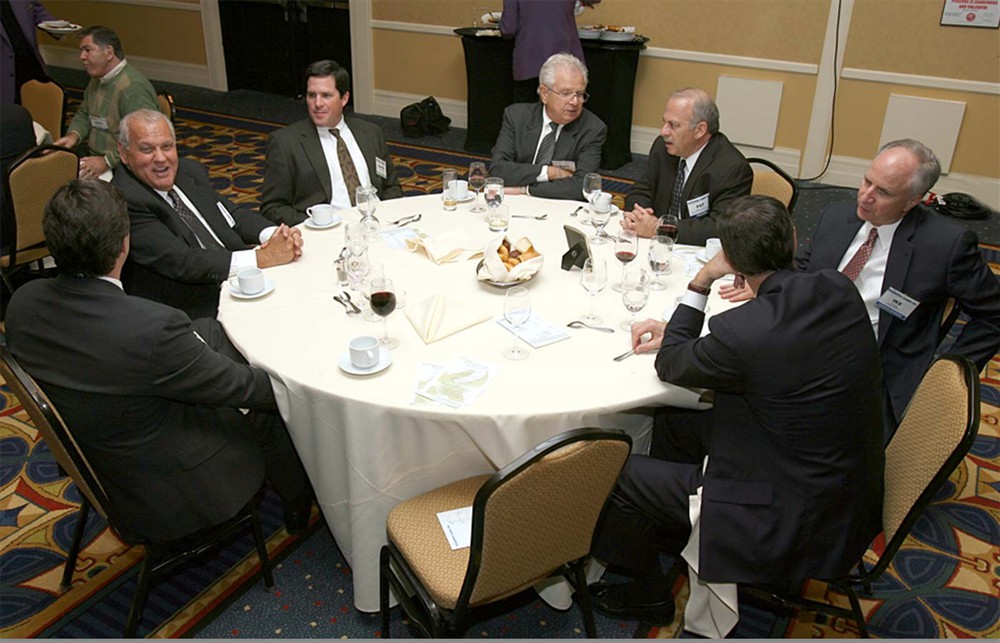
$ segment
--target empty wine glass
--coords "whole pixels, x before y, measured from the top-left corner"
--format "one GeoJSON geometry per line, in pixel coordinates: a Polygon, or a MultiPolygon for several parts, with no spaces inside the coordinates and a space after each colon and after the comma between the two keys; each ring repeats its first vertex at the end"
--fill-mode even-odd
{"type": "Polygon", "coordinates": [[[391,350],[399,346],[398,340],[389,337],[387,329],[387,318],[396,308],[396,295],[392,280],[383,277],[371,281],[369,300],[370,305],[374,313],[383,319],[383,336],[380,341],[381,345],[385,348],[391,350]]]}
{"type": "Polygon", "coordinates": [[[350,288],[355,291],[361,293],[361,282],[368,273],[370,269],[370,263],[367,251],[357,254],[349,253],[345,263],[345,269],[350,280],[350,288]]]}
{"type": "Polygon", "coordinates": [[[521,360],[527,358],[529,354],[527,350],[521,349],[518,342],[518,329],[530,318],[531,310],[530,300],[528,296],[528,289],[522,286],[515,286],[506,291],[504,302],[504,317],[514,330],[514,340],[513,345],[504,350],[502,354],[506,358],[512,360],[521,360]]]}
{"type": "Polygon", "coordinates": [[[678,226],[679,220],[676,215],[667,214],[658,218],[658,222],[656,234],[669,237],[676,245],[679,230],[678,226]]]}
{"type": "Polygon", "coordinates": [[[656,235],[651,240],[648,252],[648,259],[652,270],[655,276],[654,280],[650,284],[650,289],[655,290],[662,290],[666,289],[666,285],[659,279],[664,275],[671,274],[670,264],[674,242],[667,236],[663,235],[656,235]]]}
{"type": "Polygon", "coordinates": [[[590,301],[589,312],[580,320],[593,325],[600,324],[603,320],[595,314],[594,307],[594,301],[598,293],[603,290],[606,285],[607,279],[607,269],[605,259],[592,257],[585,260],[581,276],[581,285],[590,295],[590,301]]]}
{"type": "Polygon", "coordinates": [[[623,287],[622,296],[623,304],[630,314],[629,318],[620,324],[621,330],[630,330],[636,319],[636,314],[643,309],[648,301],[650,280],[647,272],[642,269],[635,269],[627,272],[623,277],[623,287]]]}
{"type": "Polygon", "coordinates": [[[624,292],[625,278],[626,269],[629,263],[634,260],[637,254],[638,244],[637,233],[633,230],[622,230],[616,239],[615,244],[615,256],[618,261],[622,263],[622,274],[621,281],[615,284],[612,288],[617,292],[624,292]]]}
{"type": "Polygon", "coordinates": [[[360,222],[352,222],[345,225],[345,243],[350,254],[355,255],[361,255],[366,251],[368,244],[366,227],[360,222]]]}
{"type": "Polygon", "coordinates": [[[486,166],[484,162],[475,161],[470,164],[469,168],[468,181],[469,187],[475,191],[475,200],[470,212],[477,213],[481,213],[485,212],[485,207],[480,201],[480,194],[486,183],[487,177],[486,166]]]}
{"type": "Polygon", "coordinates": [[[369,243],[373,243],[377,240],[379,231],[379,221],[374,215],[379,204],[379,200],[375,186],[359,186],[356,190],[356,206],[358,210],[362,215],[361,221],[365,228],[369,243]]]}
{"type": "Polygon", "coordinates": [[[484,194],[486,206],[490,208],[496,208],[503,204],[504,198],[504,182],[502,178],[496,177],[490,177],[485,180],[484,187],[484,194]]]}
{"type": "Polygon", "coordinates": [[[612,208],[610,200],[606,201],[601,199],[596,199],[591,212],[591,223],[595,229],[595,234],[590,240],[592,244],[600,245],[608,242],[608,235],[604,232],[604,228],[610,219],[612,208]]]}
{"type": "Polygon", "coordinates": [[[585,210],[587,216],[581,216],[580,223],[585,224],[589,223],[590,212],[593,208],[594,198],[602,191],[602,178],[600,174],[596,173],[587,173],[584,178],[582,192],[584,197],[588,202],[588,209],[585,210]]]}

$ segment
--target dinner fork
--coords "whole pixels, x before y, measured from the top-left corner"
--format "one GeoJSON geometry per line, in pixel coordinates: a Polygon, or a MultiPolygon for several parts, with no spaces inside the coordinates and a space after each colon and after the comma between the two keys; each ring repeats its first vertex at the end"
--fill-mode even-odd
{"type": "Polygon", "coordinates": [[[514,218],[520,218],[540,220],[545,220],[549,214],[545,213],[540,215],[522,215],[520,214],[510,215],[514,218]]]}
{"type": "Polygon", "coordinates": [[[360,314],[351,308],[354,305],[346,301],[338,295],[334,295],[333,299],[344,306],[346,313],[350,316],[360,314]]]}

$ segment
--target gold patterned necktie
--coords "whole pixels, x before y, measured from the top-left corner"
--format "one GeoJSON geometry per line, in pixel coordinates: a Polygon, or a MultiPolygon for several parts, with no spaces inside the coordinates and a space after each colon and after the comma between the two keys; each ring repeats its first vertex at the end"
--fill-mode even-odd
{"type": "Polygon", "coordinates": [[[858,249],[855,254],[845,266],[842,273],[853,281],[856,281],[872,253],[875,242],[878,237],[878,228],[872,227],[866,240],[858,249]]]}
{"type": "Polygon", "coordinates": [[[175,189],[171,189],[167,192],[173,204],[174,210],[195,236],[202,248],[211,249],[218,249],[222,247],[215,239],[205,226],[197,217],[185,204],[175,189]]]}
{"type": "Polygon", "coordinates": [[[352,206],[356,206],[356,190],[360,185],[360,179],[355,165],[338,129],[330,127],[329,131],[333,135],[337,142],[337,154],[343,179],[347,189],[350,202],[352,206]]]}

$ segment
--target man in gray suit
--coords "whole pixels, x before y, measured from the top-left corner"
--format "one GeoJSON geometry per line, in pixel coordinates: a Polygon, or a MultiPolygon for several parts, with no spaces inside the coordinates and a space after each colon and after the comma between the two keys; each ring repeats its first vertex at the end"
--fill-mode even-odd
{"type": "Polygon", "coordinates": [[[402,193],[383,133],[379,127],[364,120],[344,116],[343,111],[350,97],[348,72],[334,61],[322,60],[311,64],[306,71],[307,84],[306,95],[309,119],[297,122],[270,135],[264,169],[264,180],[261,190],[261,214],[274,222],[296,225],[306,220],[306,208],[327,202],[340,210],[355,206],[355,191],[358,186],[374,185],[380,199],[400,198],[402,193]]]}
{"type": "Polygon", "coordinates": [[[598,171],[607,128],[597,116],[583,107],[589,96],[585,91],[588,80],[587,68],[579,59],[569,54],[561,53],[549,57],[540,70],[538,93],[542,103],[518,103],[505,108],[502,128],[492,152],[490,175],[504,179],[506,194],[527,194],[547,198],[583,200],[582,187],[585,174],[598,171]]]}

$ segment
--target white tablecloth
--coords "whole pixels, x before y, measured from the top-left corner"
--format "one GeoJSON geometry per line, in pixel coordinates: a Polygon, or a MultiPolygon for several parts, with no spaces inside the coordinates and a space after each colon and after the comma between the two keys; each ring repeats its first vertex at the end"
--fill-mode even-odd
{"type": "MultiPolygon", "coordinates": [[[[325,520],[353,570],[356,608],[370,612],[378,610],[378,550],[384,542],[386,514],[396,503],[463,477],[495,471],[546,438],[573,428],[592,426],[624,429],[632,435],[638,449],[647,449],[652,420],[649,407],[666,405],[700,408],[700,392],[663,384],[655,375],[652,355],[639,355],[615,363],[611,358],[629,349],[629,333],[567,329],[571,338],[536,350],[524,361],[510,362],[500,354],[513,340],[493,319],[426,346],[399,309],[388,319],[389,333],[400,340],[389,369],[366,378],[347,374],[336,365],[350,338],[364,334],[381,335],[382,325],[347,316],[332,296],[340,291],[333,261],[345,245],[343,224],[327,230],[303,229],[304,255],[297,263],[265,270],[276,289],[258,300],[236,300],[222,287],[220,319],[233,341],[251,363],[271,373],[279,407],[316,492],[325,520]],[[415,374],[420,363],[445,363],[457,357],[499,366],[499,373],[475,403],[457,410],[433,403],[414,403],[415,374]]],[[[563,223],[593,232],[569,215],[580,203],[508,196],[511,214],[549,214],[546,221],[512,218],[508,238],[527,236],[545,257],[543,269],[528,284],[533,314],[561,327],[585,313],[590,301],[579,283],[579,270],[562,271],[559,258],[567,249],[563,223]]],[[[369,250],[411,305],[438,292],[460,297],[468,306],[501,316],[504,291],[475,280],[477,259],[435,266],[425,255],[388,247],[382,240],[369,250]]],[[[460,229],[485,243],[493,236],[481,216],[469,213],[469,203],[445,213],[436,194],[382,202],[376,214],[383,223],[419,211],[424,218],[413,226],[431,234],[460,229]]],[[[609,286],[597,296],[596,307],[606,326],[616,326],[627,317],[620,294],[610,289],[622,271],[610,244],[594,246],[595,253],[608,259],[609,286]]],[[[680,254],[693,261],[693,248],[675,255],[667,291],[654,291],[639,318],[659,317],[691,280],[680,254]]],[[[713,294],[708,304],[712,313],[731,307],[713,294]]],[[[648,241],[640,240],[638,261],[644,263],[648,241]]],[[[354,210],[342,212],[345,222],[360,219],[354,210]]],[[[612,235],[619,230],[616,216],[607,227],[612,235]]]]}

